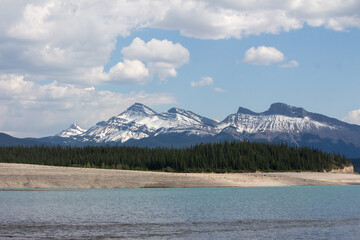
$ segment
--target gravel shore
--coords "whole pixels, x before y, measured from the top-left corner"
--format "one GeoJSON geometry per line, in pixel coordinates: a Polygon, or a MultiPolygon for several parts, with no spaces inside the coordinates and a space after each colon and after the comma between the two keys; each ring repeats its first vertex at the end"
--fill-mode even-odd
{"type": "Polygon", "coordinates": [[[228,173],[224,174],[210,173],[174,173],[124,170],[113,170],[82,168],[62,167],[22,164],[18,164],[0,163],[0,189],[6,189],[69,188],[165,188],[198,187],[252,187],[285,186],[335,185],[347,185],[360,184],[360,174],[340,173],[306,172],[288,172],[266,173],[228,173]]]}

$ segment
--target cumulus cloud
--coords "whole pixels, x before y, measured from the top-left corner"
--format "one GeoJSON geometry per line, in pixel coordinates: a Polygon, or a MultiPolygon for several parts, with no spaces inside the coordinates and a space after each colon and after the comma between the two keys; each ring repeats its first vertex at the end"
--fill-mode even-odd
{"type": "Polygon", "coordinates": [[[146,43],[141,38],[135,38],[129,46],[122,49],[121,52],[126,59],[139,60],[147,63],[148,68],[153,75],[158,75],[162,81],[169,77],[176,77],[177,74],[176,69],[189,62],[190,52],[184,47],[178,43],[174,43],[165,39],[163,40],[153,39],[146,43]]]}
{"type": "Polygon", "coordinates": [[[295,60],[291,60],[290,62],[280,65],[281,68],[295,68],[299,66],[299,63],[295,60]]]}
{"type": "MultiPolygon", "coordinates": [[[[68,82],[82,81],[85,75],[97,68],[106,65],[112,52],[116,50],[116,38],[129,36],[131,32],[144,28],[157,28],[175,30],[186,36],[204,39],[222,39],[235,38],[240,39],[249,35],[274,34],[302,28],[305,24],[315,27],[323,27],[338,31],[345,31],[351,28],[360,28],[360,2],[352,0],[337,1],[319,0],[310,0],[296,1],[283,0],[271,1],[266,0],[250,1],[240,0],[212,1],[190,0],[168,1],[112,1],[106,4],[102,1],[95,0],[83,1],[0,1],[0,8],[5,14],[0,14],[0,72],[25,74],[33,79],[57,79],[68,82]]],[[[133,51],[129,56],[140,55],[149,62],[138,58],[129,58],[129,60],[138,60],[146,64],[150,75],[156,74],[163,79],[176,76],[176,69],[187,61],[185,50],[180,59],[175,56],[167,56],[176,62],[168,62],[169,58],[152,57],[151,52],[159,45],[172,45],[167,42],[162,42],[151,41],[145,44],[138,40],[143,50],[133,51]]]]}
{"type": "Polygon", "coordinates": [[[176,69],[189,61],[190,52],[179,43],[173,43],[167,40],[161,40],[153,39],[146,43],[141,38],[135,38],[129,46],[123,48],[121,51],[124,57],[123,62],[119,62],[110,68],[109,72],[104,72],[104,66],[100,66],[92,68],[79,79],[87,83],[99,84],[100,83],[125,84],[144,84],[151,80],[156,75],[163,81],[170,77],[176,77],[177,73],[176,69]]]}
{"type": "Polygon", "coordinates": [[[131,60],[125,59],[124,62],[120,62],[118,63],[110,69],[109,73],[109,77],[112,81],[117,82],[125,82],[142,84],[146,83],[146,80],[149,76],[149,71],[141,61],[137,60],[131,60]]]}
{"type": "Polygon", "coordinates": [[[152,106],[176,103],[177,99],[170,94],[164,93],[155,93],[151,94],[143,92],[132,92],[128,94],[124,94],[107,91],[98,91],[93,87],[84,88],[71,84],[64,84],[55,81],[47,84],[41,85],[35,82],[25,80],[24,76],[2,74],[0,77],[0,113],[1,117],[0,124],[0,132],[11,132],[20,137],[53,135],[57,133],[54,129],[62,130],[72,123],[77,123],[83,127],[89,127],[101,120],[105,120],[114,115],[118,114],[135,102],[140,102],[152,106]]]}
{"type": "Polygon", "coordinates": [[[137,84],[142,85],[146,83],[151,80],[150,78],[149,69],[145,65],[145,64],[138,60],[132,60],[124,59],[124,62],[119,62],[115,65],[110,68],[109,72],[105,72],[103,66],[95,67],[91,69],[81,77],[79,81],[83,81],[84,83],[91,84],[99,84],[103,83],[116,84],[137,84]]]}
{"type": "MultiPolygon", "coordinates": [[[[89,74],[98,68],[107,64],[111,53],[116,47],[116,41],[118,37],[125,37],[130,35],[131,30],[138,28],[146,27],[148,22],[156,15],[152,11],[159,7],[151,1],[127,2],[113,2],[107,5],[100,1],[91,0],[87,2],[50,1],[24,2],[0,2],[0,8],[8,13],[0,15],[0,36],[2,40],[0,44],[0,72],[25,74],[35,80],[40,79],[58,79],[64,82],[79,83],[84,83],[84,76],[89,74]]],[[[104,74],[101,79],[108,79],[104,74]]],[[[118,67],[127,63],[123,62],[118,67]]],[[[128,78],[124,82],[129,83],[128,78]]]]}
{"type": "Polygon", "coordinates": [[[212,85],[214,81],[213,80],[211,77],[203,77],[200,81],[196,82],[192,82],[189,84],[193,87],[204,86],[212,85]]]}
{"type": "Polygon", "coordinates": [[[358,110],[354,110],[349,112],[347,116],[343,119],[345,121],[353,124],[357,124],[360,125],[360,109],[358,110]]]}
{"type": "Polygon", "coordinates": [[[245,55],[243,59],[243,62],[250,64],[257,65],[263,65],[267,66],[271,64],[280,62],[284,60],[284,54],[275,48],[273,47],[260,46],[256,48],[252,47],[245,52],[245,55]]]}

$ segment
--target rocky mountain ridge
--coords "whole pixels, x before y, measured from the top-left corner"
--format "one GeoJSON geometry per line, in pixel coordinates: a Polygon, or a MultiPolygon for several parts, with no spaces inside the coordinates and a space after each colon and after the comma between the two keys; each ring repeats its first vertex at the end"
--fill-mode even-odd
{"type": "Polygon", "coordinates": [[[39,141],[53,144],[82,146],[87,145],[126,145],[146,147],[185,147],[201,143],[237,140],[260,141],[274,143],[284,142],[296,146],[306,146],[318,148],[327,152],[344,154],[350,157],[360,157],[360,126],[346,123],[317,113],[311,113],[302,108],[287,105],[283,103],[273,103],[269,109],[263,112],[257,113],[240,106],[236,113],[231,114],[222,121],[218,122],[183,109],[171,108],[167,112],[159,113],[140,103],[136,103],[123,112],[105,121],[100,122],[86,130],[74,124],[67,129],[54,136],[37,139],[39,141]]]}

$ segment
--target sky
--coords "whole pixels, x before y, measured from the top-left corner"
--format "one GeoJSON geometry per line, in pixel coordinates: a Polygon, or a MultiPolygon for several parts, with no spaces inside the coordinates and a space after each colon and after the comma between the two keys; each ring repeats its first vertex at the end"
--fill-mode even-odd
{"type": "Polygon", "coordinates": [[[0,131],[19,137],[38,137],[54,135],[75,122],[85,129],[120,113],[136,102],[142,103],[161,113],[175,106],[220,121],[237,110],[241,106],[259,113],[267,110],[272,103],[281,102],[342,120],[354,124],[360,124],[360,1],[356,0],[210,0],[206,1],[190,0],[152,1],[148,0],[120,1],[32,1],[0,0],[0,131]]]}

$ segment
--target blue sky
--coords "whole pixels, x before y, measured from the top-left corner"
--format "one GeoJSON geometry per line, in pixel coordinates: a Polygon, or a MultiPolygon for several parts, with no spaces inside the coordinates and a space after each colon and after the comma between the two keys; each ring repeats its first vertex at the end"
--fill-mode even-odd
{"type": "Polygon", "coordinates": [[[260,0],[256,1],[184,1],[134,1],[126,2],[116,1],[106,4],[92,0],[88,4],[63,1],[5,1],[0,3],[0,83],[0,100],[0,132],[6,132],[19,137],[53,135],[74,122],[86,128],[121,112],[135,102],[140,102],[160,112],[165,111],[172,107],[183,108],[213,119],[222,120],[228,115],[236,112],[239,105],[257,112],[265,111],[273,102],[282,102],[343,120],[351,123],[360,124],[360,46],[360,4],[355,1],[271,1],[260,0]]]}
{"type": "MultiPolygon", "coordinates": [[[[176,106],[194,111],[213,118],[221,120],[241,106],[249,108],[255,111],[265,111],[273,102],[282,102],[339,118],[344,118],[351,110],[359,108],[360,94],[357,94],[360,89],[360,49],[358,42],[360,38],[360,30],[354,29],[340,32],[327,29],[304,26],[303,29],[277,34],[266,34],[259,36],[250,36],[243,39],[202,40],[182,36],[176,31],[169,31],[148,29],[139,32],[135,32],[129,37],[120,40],[117,49],[129,45],[134,37],[139,37],[147,42],[153,38],[160,39],[167,39],[173,42],[180,43],[190,51],[190,62],[181,67],[176,78],[169,78],[165,84],[158,83],[158,79],[154,79],[154,84],[148,84],[144,86],[131,86],[126,91],[143,89],[150,92],[163,91],[175,92],[178,100],[176,106]],[[268,66],[248,64],[242,61],[247,50],[255,46],[265,46],[274,47],[285,55],[285,60],[268,66]],[[197,81],[206,76],[212,77],[214,81],[213,85],[201,87],[191,87],[191,81],[197,81]],[[289,62],[294,59],[299,63],[298,67],[288,68],[282,68],[278,66],[289,62]],[[224,94],[215,92],[213,87],[219,87],[225,90],[224,94]]],[[[107,64],[111,66],[122,57],[120,50],[114,52],[111,61],[107,64]]],[[[155,107],[158,111],[165,111],[170,105],[155,107]]]]}

